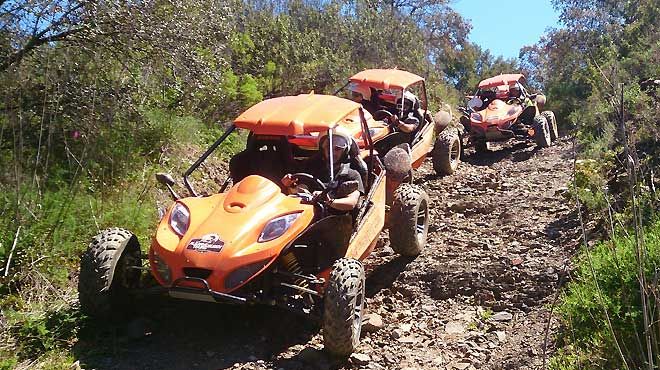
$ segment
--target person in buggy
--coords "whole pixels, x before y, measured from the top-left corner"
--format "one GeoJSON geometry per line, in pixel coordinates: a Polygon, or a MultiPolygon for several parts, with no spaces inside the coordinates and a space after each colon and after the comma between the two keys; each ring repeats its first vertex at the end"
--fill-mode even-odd
{"type": "Polygon", "coordinates": [[[350,94],[350,99],[355,102],[360,103],[365,110],[371,114],[372,114],[380,109],[379,105],[372,100],[372,95],[374,95],[371,88],[368,86],[355,83],[351,83],[348,87],[350,94]]]}
{"type": "Polygon", "coordinates": [[[420,103],[418,97],[409,91],[405,91],[402,100],[399,104],[403,104],[403,113],[401,118],[398,118],[395,114],[393,125],[402,132],[407,133],[412,133],[418,128],[423,119],[419,111],[420,103]]]}
{"type": "MultiPolygon", "coordinates": [[[[360,198],[365,192],[362,176],[358,170],[354,169],[356,163],[365,163],[357,156],[357,144],[349,136],[338,132],[331,135],[323,135],[319,140],[319,152],[300,163],[298,172],[309,174],[320,180],[328,187],[328,191],[316,191],[310,196],[323,198],[319,199],[326,205],[326,209],[335,214],[340,213],[351,212],[358,206],[360,198]]],[[[281,180],[282,184],[287,188],[289,193],[309,193],[305,187],[298,183],[292,174],[287,174],[281,180]]]]}

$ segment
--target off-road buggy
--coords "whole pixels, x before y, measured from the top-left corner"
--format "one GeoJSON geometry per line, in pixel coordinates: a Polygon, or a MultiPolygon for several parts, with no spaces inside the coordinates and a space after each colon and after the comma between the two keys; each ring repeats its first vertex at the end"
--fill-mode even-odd
{"type": "MultiPolygon", "coordinates": [[[[422,77],[406,71],[395,69],[370,69],[358,73],[349,78],[348,82],[335,93],[355,96],[356,92],[361,95],[361,103],[374,120],[368,120],[376,151],[388,167],[390,161],[386,161],[385,157],[391,149],[398,146],[407,151],[412,168],[416,169],[422,164],[427,155],[431,154],[434,170],[439,174],[452,174],[459,165],[461,153],[461,143],[460,132],[454,128],[447,127],[451,120],[451,112],[440,111],[434,116],[429,112],[425,81],[422,77]],[[398,121],[415,124],[416,129],[409,133],[403,132],[395,127],[398,121]]],[[[397,156],[393,162],[400,162],[401,158],[397,156]]]]}
{"type": "MultiPolygon", "coordinates": [[[[183,182],[191,196],[181,198],[174,190],[175,181],[168,174],[157,174],[157,180],[166,185],[175,201],[160,220],[147,255],[143,255],[136,236],[127,230],[116,228],[105,230],[95,237],[81,258],[79,296],[82,311],[89,316],[106,317],[127,307],[134,292],[161,292],[175,298],[237,304],[261,304],[279,307],[321,320],[325,349],[334,355],[348,356],[359,342],[365,298],[365,274],[362,262],[375,248],[386,217],[386,172],[380,158],[374,154],[373,142],[360,104],[339,97],[310,94],[269,99],[257,104],[240,115],[218,140],[184,173],[183,182]],[[308,193],[287,194],[279,182],[283,175],[295,172],[297,162],[312,154],[320,136],[326,135],[332,145],[334,132],[341,126],[360,130],[364,141],[362,150],[355,150],[348,163],[363,179],[365,193],[359,206],[351,213],[335,214],[330,212],[320,196],[310,197],[308,193]],[[233,132],[240,130],[249,130],[247,147],[231,163],[233,180],[227,179],[217,194],[199,195],[188,178],[233,132]],[[158,283],[156,287],[144,288],[140,284],[143,262],[158,283]]],[[[425,245],[428,231],[429,197],[419,186],[403,183],[396,187],[388,217],[394,220],[390,231],[392,249],[403,255],[417,255],[425,245]]],[[[333,180],[326,184],[309,174],[296,173],[291,176],[322,194],[334,190],[333,180]]],[[[333,168],[331,154],[329,168],[333,168]]]]}
{"type": "Polygon", "coordinates": [[[470,96],[466,107],[461,108],[463,115],[460,120],[465,129],[467,141],[465,147],[474,145],[476,153],[487,152],[487,142],[505,141],[514,138],[534,140],[539,147],[547,147],[558,138],[557,124],[554,113],[550,111],[541,111],[545,102],[545,96],[541,94],[530,94],[523,84],[525,77],[521,74],[504,74],[481,81],[474,95],[470,96]]]}

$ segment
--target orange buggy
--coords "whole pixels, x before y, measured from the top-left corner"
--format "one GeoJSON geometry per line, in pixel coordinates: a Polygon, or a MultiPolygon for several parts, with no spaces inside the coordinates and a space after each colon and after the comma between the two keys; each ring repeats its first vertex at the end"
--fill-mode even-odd
{"type": "MultiPolygon", "coordinates": [[[[434,170],[439,174],[452,174],[456,169],[460,161],[461,151],[461,139],[458,130],[447,127],[451,120],[451,114],[447,112],[440,112],[434,116],[429,112],[425,81],[421,76],[406,71],[395,69],[370,69],[354,74],[349,80],[336,94],[347,93],[353,96],[357,93],[362,96],[362,104],[375,120],[369,126],[374,133],[374,147],[383,160],[393,147],[402,145],[408,153],[409,160],[414,169],[418,168],[426,157],[431,154],[434,170]],[[407,133],[396,128],[396,122],[412,119],[416,124],[414,131],[407,133]]],[[[385,161],[386,167],[389,161],[385,161]]]]}
{"type": "MultiPolygon", "coordinates": [[[[159,285],[149,291],[163,292],[174,298],[238,304],[261,304],[275,306],[322,320],[325,349],[334,355],[347,356],[355,349],[360,337],[365,295],[365,275],[362,262],[374,249],[386,218],[386,172],[380,158],[374,154],[373,143],[365,116],[359,104],[339,97],[309,94],[270,99],[257,104],[239,116],[226,131],[184,174],[184,183],[191,196],[180,198],[173,189],[174,181],[169,175],[159,174],[157,179],[168,187],[175,201],[160,220],[147,255],[143,256],[136,237],[127,230],[116,228],[106,230],[95,237],[81,258],[79,296],[82,312],[95,316],[107,316],[126,308],[132,294],[141,290],[141,273],[144,258],[148,259],[148,268],[159,285]],[[351,213],[333,214],[317,198],[301,193],[288,195],[275,180],[296,168],[295,164],[311,153],[320,135],[327,135],[331,141],[335,131],[343,126],[360,130],[362,140],[362,150],[356,150],[351,161],[364,180],[365,193],[359,206],[351,213]],[[198,195],[189,180],[190,175],[208,158],[227,137],[237,130],[249,130],[248,150],[255,150],[251,163],[242,163],[247,173],[234,176],[236,180],[232,186],[226,181],[218,194],[198,195]]],[[[389,217],[394,219],[392,247],[402,255],[417,255],[427,241],[429,200],[422,188],[403,182],[395,189],[389,217]]],[[[333,186],[305,173],[295,173],[294,177],[311,189],[325,192],[333,186]]]]}
{"type": "Polygon", "coordinates": [[[512,138],[527,139],[534,140],[539,147],[547,147],[558,138],[557,124],[554,113],[550,111],[541,111],[545,102],[545,96],[541,94],[530,94],[523,84],[525,77],[521,74],[504,74],[483,80],[478,85],[478,89],[471,98],[466,107],[462,109],[463,115],[460,120],[468,134],[468,145],[474,145],[477,153],[487,152],[487,143],[495,141],[506,141],[512,138]]]}

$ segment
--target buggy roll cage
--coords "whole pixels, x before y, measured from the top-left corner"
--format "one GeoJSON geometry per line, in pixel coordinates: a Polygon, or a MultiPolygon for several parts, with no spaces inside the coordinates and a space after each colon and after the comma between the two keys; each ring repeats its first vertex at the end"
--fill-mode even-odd
{"type": "MultiPolygon", "coordinates": [[[[425,82],[426,81],[422,79],[421,81],[415,83],[408,86],[409,87],[418,84],[422,84],[422,92],[424,107],[424,116],[428,115],[428,97],[425,82]]],[[[426,126],[426,122],[424,120],[420,125],[416,131],[412,140],[411,141],[411,145],[413,145],[420,140],[421,134],[426,126]]],[[[406,88],[402,88],[402,92],[401,105],[396,107],[399,109],[399,115],[403,116],[404,102],[403,96],[407,90],[407,86],[406,88]]],[[[350,80],[332,94],[337,96],[349,85],[356,82],[350,80]]],[[[361,119],[364,120],[363,113],[361,113],[361,119]]],[[[362,111],[362,107],[360,110],[362,111]]],[[[372,145],[372,143],[369,144],[372,145]]]]}
{"type": "MultiPolygon", "coordinates": [[[[417,84],[421,84],[422,86],[423,95],[424,111],[426,115],[428,111],[428,99],[427,92],[424,79],[420,81],[409,86],[408,87],[413,86],[417,84]]],[[[401,104],[396,106],[399,110],[399,114],[403,116],[404,102],[403,97],[408,88],[401,88],[402,92],[401,104]]],[[[350,80],[347,82],[334,92],[333,95],[337,96],[351,84],[356,82],[350,80]]]]}
{"type": "MultiPolygon", "coordinates": [[[[183,181],[185,186],[193,196],[200,197],[194,189],[188,178],[220,145],[236,128],[236,125],[232,123],[222,135],[193,163],[183,175],[183,181]]],[[[373,159],[373,142],[364,113],[363,108],[358,108],[361,123],[362,137],[365,138],[369,149],[369,154],[373,159]]],[[[334,161],[332,149],[329,154],[331,176],[330,177],[331,183],[334,179],[334,161]]],[[[335,124],[328,127],[329,144],[331,149],[333,142],[333,130],[339,125],[335,124]]],[[[367,185],[369,182],[371,173],[373,165],[374,164],[368,163],[367,179],[367,185]]],[[[230,177],[228,177],[221,187],[220,192],[224,192],[228,184],[230,177]]]]}

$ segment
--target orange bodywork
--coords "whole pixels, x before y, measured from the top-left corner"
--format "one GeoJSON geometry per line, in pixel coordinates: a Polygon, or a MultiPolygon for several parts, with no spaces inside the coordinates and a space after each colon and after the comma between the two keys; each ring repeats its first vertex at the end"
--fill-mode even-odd
{"type": "Polygon", "coordinates": [[[497,99],[491,102],[487,107],[479,112],[482,117],[481,123],[496,124],[499,126],[509,123],[514,120],[523,112],[523,108],[519,105],[515,104],[508,104],[501,100],[497,99]]]}
{"type": "Polygon", "coordinates": [[[486,140],[499,140],[505,138],[502,133],[502,130],[508,130],[523,112],[523,108],[519,105],[515,104],[508,104],[501,100],[497,99],[491,102],[486,108],[477,113],[481,116],[480,120],[475,119],[474,114],[471,119],[471,124],[475,132],[480,131],[486,140]]]}
{"type": "Polygon", "coordinates": [[[526,77],[522,74],[504,74],[486,79],[480,82],[477,86],[481,89],[484,89],[498,86],[515,84],[517,82],[522,82],[526,77]]]}
{"type": "Polygon", "coordinates": [[[433,148],[434,140],[435,136],[434,129],[434,125],[430,124],[425,126],[420,134],[422,138],[411,148],[411,152],[412,166],[415,169],[419,168],[422,164],[424,160],[433,148]]]}
{"type": "MultiPolygon", "coordinates": [[[[300,199],[286,196],[281,191],[279,186],[265,178],[253,175],[245,178],[226,193],[218,194],[203,198],[186,198],[178,200],[190,210],[190,224],[185,235],[180,238],[172,229],[169,224],[171,208],[165,215],[161,221],[152,243],[152,251],[166,261],[170,268],[173,280],[184,276],[182,268],[191,267],[213,270],[207,281],[216,291],[225,292],[224,283],[226,276],[236,268],[260,261],[269,260],[264,269],[276,258],[284,247],[301,233],[311,222],[314,216],[313,206],[302,204],[300,199]],[[266,224],[274,218],[291,213],[300,213],[299,217],[285,233],[273,240],[261,243],[257,241],[266,224]],[[187,248],[192,240],[201,238],[210,234],[217,234],[224,243],[220,252],[201,252],[187,248]]],[[[167,286],[168,282],[163,281],[155,270],[152,262],[152,271],[161,284],[167,286]]]]}
{"type": "Polygon", "coordinates": [[[370,254],[374,247],[385,224],[385,198],[386,194],[385,181],[375,184],[376,188],[372,199],[373,205],[365,217],[365,221],[357,232],[353,236],[346,253],[346,257],[360,260],[364,259],[370,254]]]}
{"type": "Polygon", "coordinates": [[[424,80],[422,77],[406,71],[395,69],[370,69],[357,73],[348,79],[352,82],[359,83],[378,89],[390,89],[394,88],[399,89],[404,89],[416,83],[418,83],[424,80]]]}
{"type": "Polygon", "coordinates": [[[352,101],[334,96],[310,94],[300,94],[302,95],[281,97],[265,100],[253,106],[237,117],[233,122],[237,127],[246,129],[256,134],[273,135],[305,135],[314,132],[326,131],[344,122],[349,124],[354,123],[359,124],[359,116],[357,111],[362,105],[352,101]]]}

